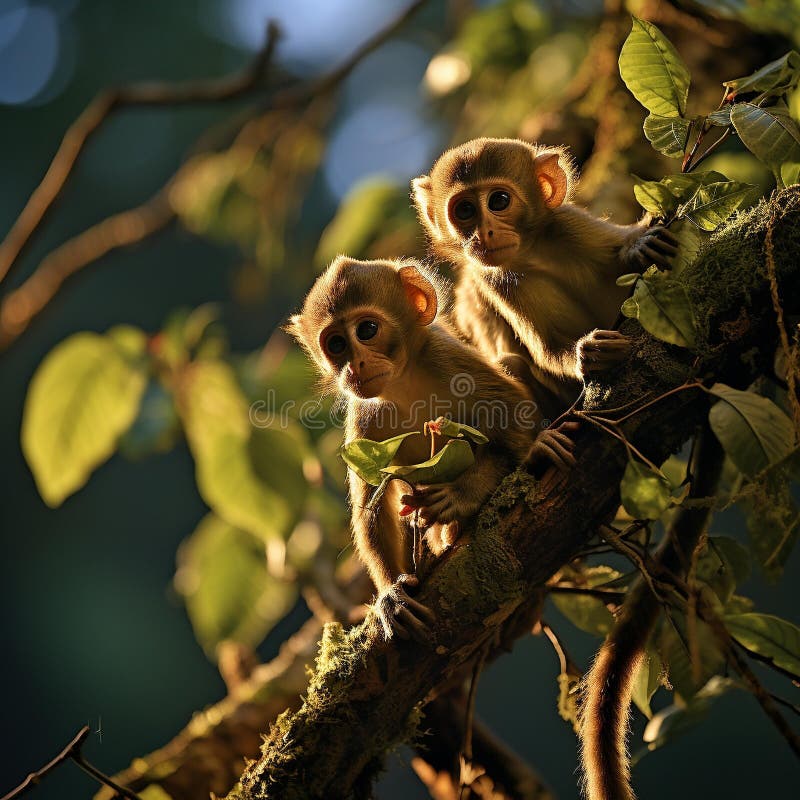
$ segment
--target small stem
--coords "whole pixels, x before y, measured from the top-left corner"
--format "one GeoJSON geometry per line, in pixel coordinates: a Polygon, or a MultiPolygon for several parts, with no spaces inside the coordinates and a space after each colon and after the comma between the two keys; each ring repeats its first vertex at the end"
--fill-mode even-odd
{"type": "Polygon", "coordinates": [[[73,753],[82,746],[90,732],[89,726],[84,726],[58,755],[40,769],[29,774],[22,783],[3,797],[2,800],[14,800],[26,793],[31,788],[38,784],[40,780],[57,767],[71,758],[73,753]]]}
{"type": "Polygon", "coordinates": [[[722,135],[708,147],[704,153],[699,157],[692,167],[692,169],[695,169],[719,147],[733,132],[733,128],[730,126],[725,129],[722,135]]]}
{"type": "Polygon", "coordinates": [[[117,794],[129,800],[141,800],[140,796],[134,793],[128,789],[116,783],[109,777],[95,767],[89,762],[79,753],[73,753],[71,757],[80,768],[99,782],[114,790],[117,794]]]}

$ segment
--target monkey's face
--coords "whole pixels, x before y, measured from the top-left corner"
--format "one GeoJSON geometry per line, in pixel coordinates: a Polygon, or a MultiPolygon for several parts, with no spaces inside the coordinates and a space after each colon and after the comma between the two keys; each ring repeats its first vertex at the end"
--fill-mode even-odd
{"type": "Polygon", "coordinates": [[[517,187],[509,183],[490,182],[483,184],[475,184],[449,198],[447,205],[448,226],[465,256],[472,261],[487,267],[502,267],[514,261],[522,244],[520,230],[526,211],[526,205],[517,187]]]}
{"type": "Polygon", "coordinates": [[[340,390],[361,399],[377,398],[383,396],[392,380],[402,373],[406,365],[406,355],[397,325],[375,308],[363,307],[346,311],[321,331],[319,343],[330,370],[336,373],[336,383],[340,390]]]}

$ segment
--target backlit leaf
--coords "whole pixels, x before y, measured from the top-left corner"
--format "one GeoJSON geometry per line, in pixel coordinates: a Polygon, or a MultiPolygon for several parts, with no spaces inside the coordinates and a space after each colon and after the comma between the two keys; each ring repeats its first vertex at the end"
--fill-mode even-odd
{"type": "Polygon", "coordinates": [[[396,478],[401,478],[412,485],[421,484],[446,483],[452,481],[460,475],[474,463],[474,456],[470,445],[465,439],[452,439],[430,459],[419,464],[391,466],[385,467],[382,472],[396,478]]]}
{"type": "Polygon", "coordinates": [[[725,615],[724,622],[733,638],[750,650],[769,659],[777,666],[787,671],[800,680],[800,629],[797,625],[773,615],[757,613],[747,613],[735,615],[725,615]]]}
{"type": "Polygon", "coordinates": [[[117,330],[115,337],[89,333],[78,333],[64,340],[48,354],[38,368],[30,384],[24,408],[21,437],[23,453],[32,471],[42,498],[51,507],[59,506],[66,498],[84,485],[92,471],[112,455],[121,436],[134,422],[147,381],[146,369],[142,360],[146,340],[142,332],[128,328],[117,330]]]}
{"type": "Polygon", "coordinates": [[[669,157],[679,158],[683,156],[692,124],[690,120],[679,117],[664,117],[651,114],[644,121],[643,129],[646,137],[654,149],[669,157]]]}
{"type": "Polygon", "coordinates": [[[650,707],[650,701],[660,685],[660,679],[663,669],[660,657],[657,653],[648,651],[643,658],[637,671],[632,690],[632,700],[643,714],[649,719],[653,718],[653,713],[650,707]]]}
{"type": "Polygon", "coordinates": [[[692,347],[695,342],[695,327],[694,316],[689,298],[684,287],[676,281],[655,271],[649,270],[636,285],[633,296],[624,302],[621,308],[623,315],[638,319],[643,328],[659,339],[683,347],[692,347]]]}
{"type": "Polygon", "coordinates": [[[755,156],[768,165],[779,165],[785,162],[800,162],[800,129],[797,124],[789,115],[787,107],[783,104],[762,108],[751,103],[735,104],[731,112],[731,120],[742,142],[755,156]]]}
{"type": "Polygon", "coordinates": [[[191,536],[181,544],[177,555],[178,568],[175,578],[176,589],[183,596],[196,637],[211,658],[219,642],[229,639],[256,647],[271,629],[294,606],[298,593],[296,585],[278,580],[268,574],[263,540],[229,524],[212,513],[204,518],[191,536]]]}
{"type": "Polygon", "coordinates": [[[714,231],[721,225],[739,208],[748,200],[754,196],[754,187],[750,184],[733,181],[725,181],[700,186],[692,197],[678,209],[678,217],[685,217],[704,231],[714,231]]]}
{"type": "Polygon", "coordinates": [[[661,515],[671,504],[672,486],[663,474],[656,473],[647,465],[630,458],[620,485],[620,490],[622,503],[627,512],[635,519],[658,519],[661,515]]]}
{"type": "Polygon", "coordinates": [[[384,481],[385,475],[381,471],[390,464],[402,443],[409,436],[420,435],[418,431],[414,431],[396,436],[380,442],[362,438],[353,440],[343,445],[340,452],[342,458],[351,469],[368,484],[378,486],[384,481]]]}
{"type": "Polygon", "coordinates": [[[435,421],[440,434],[452,438],[465,438],[477,444],[487,444],[489,440],[487,436],[477,429],[471,426],[442,417],[435,421]]]}
{"type": "Polygon", "coordinates": [[[631,31],[622,48],[619,59],[620,73],[624,82],[637,100],[653,114],[664,117],[681,116],[685,111],[690,81],[689,71],[674,47],[655,25],[634,17],[631,31]]]}
{"type": "Polygon", "coordinates": [[[792,50],[780,58],[765,65],[748,76],[724,82],[723,85],[730,88],[736,94],[751,92],[763,94],[768,93],[775,95],[785,94],[795,87],[800,81],[800,54],[792,50]]]}
{"type": "Polygon", "coordinates": [[[292,433],[276,428],[256,428],[250,423],[248,404],[230,366],[218,360],[196,361],[186,372],[179,410],[195,463],[198,489],[205,502],[228,523],[265,538],[288,536],[301,510],[306,484],[302,471],[303,454],[301,445],[292,433]]]}

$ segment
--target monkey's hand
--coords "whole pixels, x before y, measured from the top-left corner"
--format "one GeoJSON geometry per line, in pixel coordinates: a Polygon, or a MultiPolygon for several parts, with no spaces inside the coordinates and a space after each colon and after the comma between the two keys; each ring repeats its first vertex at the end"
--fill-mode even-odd
{"type": "Polygon", "coordinates": [[[584,380],[588,373],[607,369],[624,359],[630,351],[630,340],[618,331],[609,331],[596,329],[579,339],[576,345],[577,371],[579,379],[584,380]]]}
{"type": "Polygon", "coordinates": [[[437,523],[446,524],[469,518],[480,508],[480,503],[471,499],[469,490],[462,483],[454,482],[417,487],[414,494],[401,496],[401,501],[406,507],[418,509],[420,522],[423,526],[428,527],[437,523]]]}
{"type": "Polygon", "coordinates": [[[628,270],[637,271],[648,268],[652,264],[666,268],[671,268],[670,259],[677,254],[679,242],[675,236],[664,226],[657,225],[647,229],[644,233],[624,247],[621,254],[623,263],[628,270]]]}
{"type": "MultiPolygon", "coordinates": [[[[534,473],[540,472],[548,467],[554,467],[556,472],[560,473],[565,477],[576,463],[573,453],[574,443],[569,434],[575,431],[580,427],[580,423],[576,421],[566,421],[554,428],[545,429],[535,440],[523,465],[534,473]]],[[[548,475],[552,470],[547,470],[548,475]]]]}
{"type": "Polygon", "coordinates": [[[410,595],[407,589],[416,588],[420,582],[416,576],[402,573],[394,583],[378,595],[374,607],[383,628],[386,639],[391,639],[395,634],[402,639],[412,639],[424,644],[432,644],[433,638],[430,627],[434,620],[433,612],[410,595]]]}

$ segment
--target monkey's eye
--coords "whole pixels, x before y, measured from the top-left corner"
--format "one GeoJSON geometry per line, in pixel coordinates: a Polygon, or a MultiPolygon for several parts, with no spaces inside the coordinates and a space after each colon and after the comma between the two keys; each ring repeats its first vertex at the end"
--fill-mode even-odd
{"type": "Polygon", "coordinates": [[[359,323],[356,329],[357,338],[361,341],[366,341],[372,339],[378,331],[378,324],[376,321],[367,319],[359,323]]]}
{"type": "Polygon", "coordinates": [[[464,199],[455,204],[453,211],[454,215],[458,220],[463,221],[468,220],[474,216],[476,212],[476,207],[471,201],[464,199]]]}
{"type": "Polygon", "coordinates": [[[347,346],[347,341],[341,334],[334,334],[329,336],[325,342],[325,348],[329,355],[337,356],[343,353],[347,346]]]}
{"type": "Polygon", "coordinates": [[[495,191],[489,196],[488,203],[488,208],[492,211],[500,211],[504,210],[509,206],[511,198],[509,193],[505,191],[495,191]]]}

